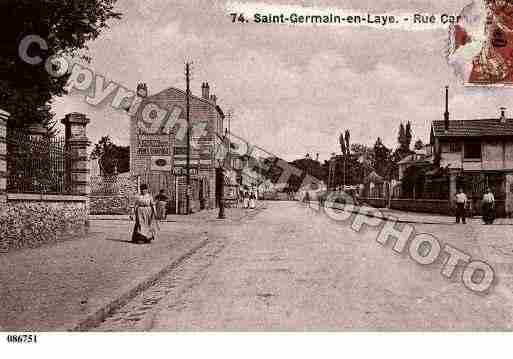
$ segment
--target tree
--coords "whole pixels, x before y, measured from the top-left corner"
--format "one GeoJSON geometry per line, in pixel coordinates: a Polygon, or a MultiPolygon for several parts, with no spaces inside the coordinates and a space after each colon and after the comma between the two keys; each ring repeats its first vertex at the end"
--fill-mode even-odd
{"type": "Polygon", "coordinates": [[[350,138],[350,134],[349,130],[346,130],[345,133],[345,141],[346,145],[347,157],[351,156],[350,155],[350,143],[349,145],[350,138]]]}
{"type": "Polygon", "coordinates": [[[407,121],[406,128],[403,123],[400,124],[398,138],[399,147],[393,152],[392,160],[396,163],[405,157],[413,153],[410,149],[411,142],[412,136],[411,123],[407,121]]]}
{"type": "Polygon", "coordinates": [[[375,157],[374,148],[369,147],[365,145],[357,143],[353,143],[352,145],[351,143],[351,149],[354,156],[360,163],[367,163],[370,165],[375,162],[375,157]]]}
{"type": "Polygon", "coordinates": [[[412,133],[411,124],[409,120],[406,125],[405,132],[405,148],[409,150],[411,145],[412,137],[412,133]]]}
{"type": "Polygon", "coordinates": [[[325,167],[318,162],[310,158],[302,158],[288,163],[295,167],[300,169],[302,173],[302,177],[290,176],[288,183],[288,187],[294,191],[299,190],[302,183],[304,179],[304,175],[309,175],[321,181],[327,182],[327,173],[325,167]]]}
{"type": "Polygon", "coordinates": [[[406,148],[407,143],[407,139],[405,127],[403,123],[401,123],[399,128],[398,141],[400,147],[402,148],[406,148]]]}
{"type": "MultiPolygon", "coordinates": [[[[0,6],[0,20],[4,25],[0,34],[0,108],[11,113],[10,126],[22,127],[36,122],[51,127],[54,114],[51,112],[50,105],[53,97],[65,95],[64,87],[69,76],[55,77],[50,76],[45,68],[45,60],[54,55],[65,54],[71,56],[79,55],[81,50],[87,50],[87,43],[97,38],[104,29],[108,28],[107,22],[111,19],[119,19],[122,15],[114,10],[115,0],[3,0],[0,6]],[[19,44],[28,35],[35,35],[45,40],[48,50],[41,49],[36,43],[29,47],[27,51],[31,56],[40,56],[43,61],[36,65],[27,64],[19,55],[19,44]]],[[[88,57],[82,54],[82,58],[88,60],[88,57]]]]}
{"type": "Polygon", "coordinates": [[[381,138],[378,137],[374,146],[375,161],[373,165],[376,172],[381,176],[386,178],[389,174],[389,169],[391,166],[391,150],[386,147],[382,142],[381,138]]]}
{"type": "Polygon", "coordinates": [[[417,150],[421,150],[424,146],[424,144],[422,140],[421,139],[417,139],[417,140],[414,145],[414,149],[417,150]]]}
{"type": "Polygon", "coordinates": [[[344,155],[345,157],[346,151],[346,143],[344,137],[345,136],[341,133],[339,137],[339,142],[341,150],[342,155],[344,155]]]}
{"type": "Polygon", "coordinates": [[[95,146],[95,147],[91,153],[91,159],[97,159],[103,174],[110,175],[115,173],[116,171],[120,173],[127,172],[129,171],[129,146],[119,146],[113,143],[109,136],[103,136],[95,146]]]}

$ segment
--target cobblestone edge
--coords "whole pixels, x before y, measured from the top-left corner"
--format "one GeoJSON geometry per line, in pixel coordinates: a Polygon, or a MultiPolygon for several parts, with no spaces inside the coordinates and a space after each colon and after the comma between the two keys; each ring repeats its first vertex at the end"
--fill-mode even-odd
{"type": "Polygon", "coordinates": [[[208,243],[208,238],[206,238],[166,266],[157,273],[149,277],[141,282],[133,288],[129,290],[117,298],[112,300],[96,311],[80,321],[71,328],[67,329],[67,331],[74,332],[79,332],[86,331],[97,326],[109,316],[113,312],[123,306],[139,294],[153,285],[162,277],[169,273],[184,261],[193,255],[197,251],[203,247],[208,243]]]}

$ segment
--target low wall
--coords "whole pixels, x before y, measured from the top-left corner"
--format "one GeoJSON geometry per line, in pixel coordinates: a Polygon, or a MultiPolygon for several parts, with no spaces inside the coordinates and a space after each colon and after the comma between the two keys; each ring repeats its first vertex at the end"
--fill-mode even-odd
{"type": "Polygon", "coordinates": [[[6,252],[13,249],[27,247],[33,247],[74,235],[84,234],[87,230],[88,220],[88,201],[87,196],[56,195],[14,194],[7,194],[7,202],[0,204],[0,252],[6,252]]]}
{"type": "Polygon", "coordinates": [[[382,208],[386,207],[386,200],[382,198],[359,198],[359,202],[368,204],[369,205],[376,208],[382,208]]]}
{"type": "MultiPolygon", "coordinates": [[[[447,215],[455,215],[455,209],[449,200],[421,199],[392,199],[390,208],[399,210],[417,212],[433,213],[447,215]]],[[[506,217],[505,204],[505,200],[496,200],[496,217],[506,217]]],[[[473,215],[481,215],[481,200],[473,200],[473,215]]]]}
{"type": "Polygon", "coordinates": [[[391,201],[390,208],[400,210],[407,211],[420,212],[441,214],[448,215],[452,215],[453,213],[449,200],[423,199],[392,199],[391,201]]]}
{"type": "Polygon", "coordinates": [[[128,196],[117,195],[113,195],[103,196],[95,195],[90,197],[90,212],[92,215],[115,214],[129,214],[130,205],[128,196]]]}
{"type": "Polygon", "coordinates": [[[130,201],[137,193],[137,179],[127,174],[119,174],[121,175],[109,176],[91,176],[91,183],[90,206],[90,213],[95,215],[108,214],[129,214],[130,201]]]}

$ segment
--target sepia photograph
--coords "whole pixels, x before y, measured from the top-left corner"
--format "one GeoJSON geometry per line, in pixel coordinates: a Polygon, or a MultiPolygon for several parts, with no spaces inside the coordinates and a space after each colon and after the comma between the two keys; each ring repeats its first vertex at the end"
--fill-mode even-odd
{"type": "MultiPolygon", "coordinates": [[[[513,323],[513,0],[239,0],[1,0],[0,47],[0,348],[35,353],[43,347],[98,347],[112,343],[132,354],[129,348],[176,343],[212,356],[222,341],[239,357],[250,347],[266,343],[298,350],[300,355],[328,356],[328,348],[342,342],[365,351],[372,340],[402,343],[412,334],[434,335],[427,340],[464,340],[470,353],[496,354],[471,347],[494,332],[507,344],[513,323]],[[307,333],[316,333],[322,352],[299,349],[314,339],[307,333]],[[202,335],[196,342],[188,333],[202,335]]],[[[259,354],[279,358],[293,353],[278,350],[259,354]]],[[[413,351],[425,343],[417,335],[413,351]]],[[[370,357],[384,354],[377,345],[370,357]]]]}

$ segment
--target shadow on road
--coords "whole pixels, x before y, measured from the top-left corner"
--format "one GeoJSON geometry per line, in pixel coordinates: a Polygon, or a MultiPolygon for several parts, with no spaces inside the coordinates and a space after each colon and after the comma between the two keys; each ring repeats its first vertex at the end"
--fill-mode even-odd
{"type": "Polygon", "coordinates": [[[137,243],[136,243],[130,240],[126,240],[117,238],[105,238],[105,240],[119,242],[121,242],[133,244],[139,244],[137,243]]]}

